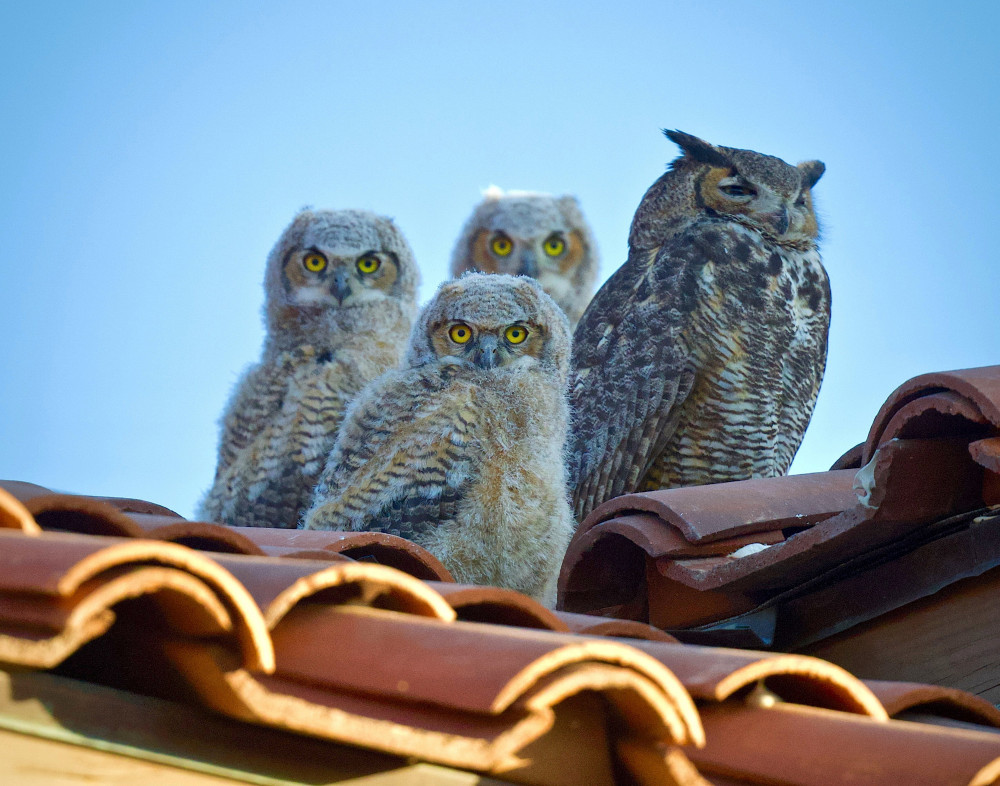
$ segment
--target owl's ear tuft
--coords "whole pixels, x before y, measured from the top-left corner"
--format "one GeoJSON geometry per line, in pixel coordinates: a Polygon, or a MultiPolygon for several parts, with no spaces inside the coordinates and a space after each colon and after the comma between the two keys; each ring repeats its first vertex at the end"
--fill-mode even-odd
{"type": "Polygon", "coordinates": [[[807,187],[811,189],[825,172],[825,164],[817,160],[812,160],[797,164],[797,167],[800,171],[803,183],[807,187]]]}
{"type": "Polygon", "coordinates": [[[681,131],[664,129],[663,132],[666,137],[678,145],[683,150],[684,154],[694,160],[714,166],[725,167],[731,167],[732,163],[724,153],[709,143],[699,138],[681,131]]]}

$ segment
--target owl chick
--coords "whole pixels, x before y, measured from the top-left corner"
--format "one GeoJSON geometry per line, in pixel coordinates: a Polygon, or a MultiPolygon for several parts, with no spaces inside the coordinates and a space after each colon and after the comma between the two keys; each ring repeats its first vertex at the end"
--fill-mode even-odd
{"type": "Polygon", "coordinates": [[[564,452],[569,420],[565,390],[569,369],[570,333],[566,317],[534,279],[471,273],[443,284],[417,319],[404,364],[369,385],[350,406],[305,518],[305,528],[388,532],[412,540],[438,557],[461,582],[512,588],[552,605],[557,573],[573,527],[567,491],[564,452]]]}
{"type": "Polygon", "coordinates": [[[496,187],[490,187],[465,224],[452,254],[451,275],[456,278],[468,271],[528,276],[536,279],[567,315],[572,327],[577,323],[592,295],[599,264],[597,247],[576,198],[569,195],[558,198],[543,194],[513,191],[505,193],[496,187]]]}
{"type": "Polygon", "coordinates": [[[597,504],[622,493],[785,474],[798,448],[815,404],[825,367],[830,313],[830,286],[817,249],[818,226],[810,192],[826,168],[817,160],[792,166],[774,157],[747,150],[715,146],[677,130],[665,133],[683,152],[645,194],[631,223],[628,259],[596,294],[575,332],[570,397],[575,419],[568,463],[575,514],[580,522],[597,504]]]}
{"type": "Polygon", "coordinates": [[[222,417],[220,446],[215,481],[201,505],[200,516],[232,525],[294,528],[299,524],[349,401],[370,381],[400,362],[416,311],[418,273],[409,244],[390,219],[360,210],[328,211],[300,211],[272,249],[266,265],[264,319],[267,332],[261,360],[243,374],[222,417]]]}

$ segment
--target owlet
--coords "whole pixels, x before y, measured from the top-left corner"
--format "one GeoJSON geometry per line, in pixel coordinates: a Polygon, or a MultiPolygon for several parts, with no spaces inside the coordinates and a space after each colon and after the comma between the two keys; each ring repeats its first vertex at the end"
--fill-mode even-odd
{"type": "Polygon", "coordinates": [[[496,187],[490,187],[465,224],[452,254],[451,275],[457,278],[467,271],[528,276],[537,279],[545,290],[567,314],[572,327],[577,323],[592,294],[599,265],[597,246],[576,198],[572,196],[553,197],[545,194],[514,191],[505,193],[496,187]]]}
{"type": "Polygon", "coordinates": [[[817,247],[819,230],[810,192],[826,168],[817,160],[792,166],[777,158],[747,150],[715,146],[680,131],[666,131],[683,152],[645,193],[631,224],[628,258],[599,291],[576,328],[570,394],[575,419],[569,458],[575,513],[579,522],[602,501],[627,492],[781,475],[787,471],[810,419],[824,372],[830,316],[830,287],[817,247]]]}
{"type": "Polygon", "coordinates": [[[367,383],[400,361],[414,316],[418,273],[409,244],[390,219],[360,210],[328,211],[300,211],[272,249],[266,265],[264,315],[266,334],[261,360],[243,374],[222,417],[220,445],[215,479],[201,506],[200,516],[232,525],[295,528],[307,506],[324,461],[331,448],[348,403],[367,383]]]}
{"type": "Polygon", "coordinates": [[[351,405],[322,475],[304,525],[310,529],[386,531],[410,539],[435,554],[461,582],[509,587],[552,605],[556,578],[573,527],[567,492],[564,453],[569,418],[564,390],[569,370],[570,334],[566,317],[533,278],[472,274],[444,283],[416,321],[404,365],[370,384],[351,405]]]}

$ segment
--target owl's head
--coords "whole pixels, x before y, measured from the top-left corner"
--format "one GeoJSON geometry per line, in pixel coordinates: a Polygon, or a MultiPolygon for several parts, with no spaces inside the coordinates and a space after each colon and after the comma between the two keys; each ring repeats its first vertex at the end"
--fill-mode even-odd
{"type": "Polygon", "coordinates": [[[265,277],[265,314],[269,330],[288,330],[318,322],[328,324],[332,319],[342,326],[353,320],[366,320],[371,312],[392,303],[400,306],[410,314],[414,313],[419,275],[409,244],[391,219],[361,210],[328,211],[307,209],[300,212],[281,236],[269,255],[265,277]]]}
{"type": "Polygon", "coordinates": [[[571,333],[567,317],[533,278],[467,273],[460,278],[443,283],[419,316],[413,328],[406,363],[413,367],[444,360],[490,373],[538,365],[555,376],[564,385],[569,371],[571,333]]]}
{"type": "Polygon", "coordinates": [[[777,243],[800,247],[812,246],[820,233],[810,191],[826,170],[821,161],[807,161],[793,166],[778,158],[748,150],[716,146],[684,132],[667,130],[664,134],[681,148],[682,154],[645,194],[633,220],[629,243],[635,249],[652,248],[662,242],[664,232],[680,221],[704,214],[714,215],[745,225],[777,243]]]}
{"type": "Polygon", "coordinates": [[[545,194],[517,191],[504,192],[497,187],[490,187],[467,221],[453,251],[450,271],[454,278],[470,271],[495,274],[522,275],[537,279],[545,290],[567,313],[572,321],[576,321],[592,294],[599,264],[596,244],[576,198],[570,195],[556,197],[545,194]]]}

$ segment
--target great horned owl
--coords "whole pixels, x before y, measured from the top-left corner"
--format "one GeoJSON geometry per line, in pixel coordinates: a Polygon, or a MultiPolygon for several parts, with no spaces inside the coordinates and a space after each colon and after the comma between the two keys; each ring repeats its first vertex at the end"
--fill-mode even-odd
{"type": "Polygon", "coordinates": [[[416,311],[418,273],[409,244],[390,219],[360,210],[326,211],[305,210],[299,213],[277,242],[266,261],[264,315],[266,334],[261,360],[244,372],[224,413],[215,481],[201,505],[200,516],[232,525],[294,528],[299,524],[349,401],[364,385],[400,361],[416,311]]]}
{"type": "Polygon", "coordinates": [[[682,132],[666,133],[684,152],[645,193],[631,225],[628,259],[596,294],[575,332],[570,394],[574,416],[569,465],[576,517],[581,520],[600,502],[627,492],[781,475],[787,471],[811,416],[824,372],[830,314],[830,287],[817,247],[818,227],[810,192],[826,168],[817,160],[792,166],[777,158],[751,151],[715,146],[682,132]]]}
{"type": "Polygon", "coordinates": [[[305,528],[390,532],[412,540],[437,556],[459,581],[512,588],[550,604],[554,601],[555,579],[573,527],[566,484],[564,451],[569,419],[564,389],[569,371],[570,331],[565,315],[533,279],[471,273],[442,285],[416,321],[404,365],[373,382],[352,403],[317,487],[312,506],[305,518],[305,528]]]}
{"type": "Polygon", "coordinates": [[[598,251],[589,227],[574,196],[555,197],[544,194],[515,191],[505,193],[496,187],[490,187],[465,224],[452,254],[451,275],[456,278],[469,271],[498,274],[523,275],[538,279],[543,288],[566,313],[572,326],[576,324],[592,295],[599,264],[598,251]]]}

